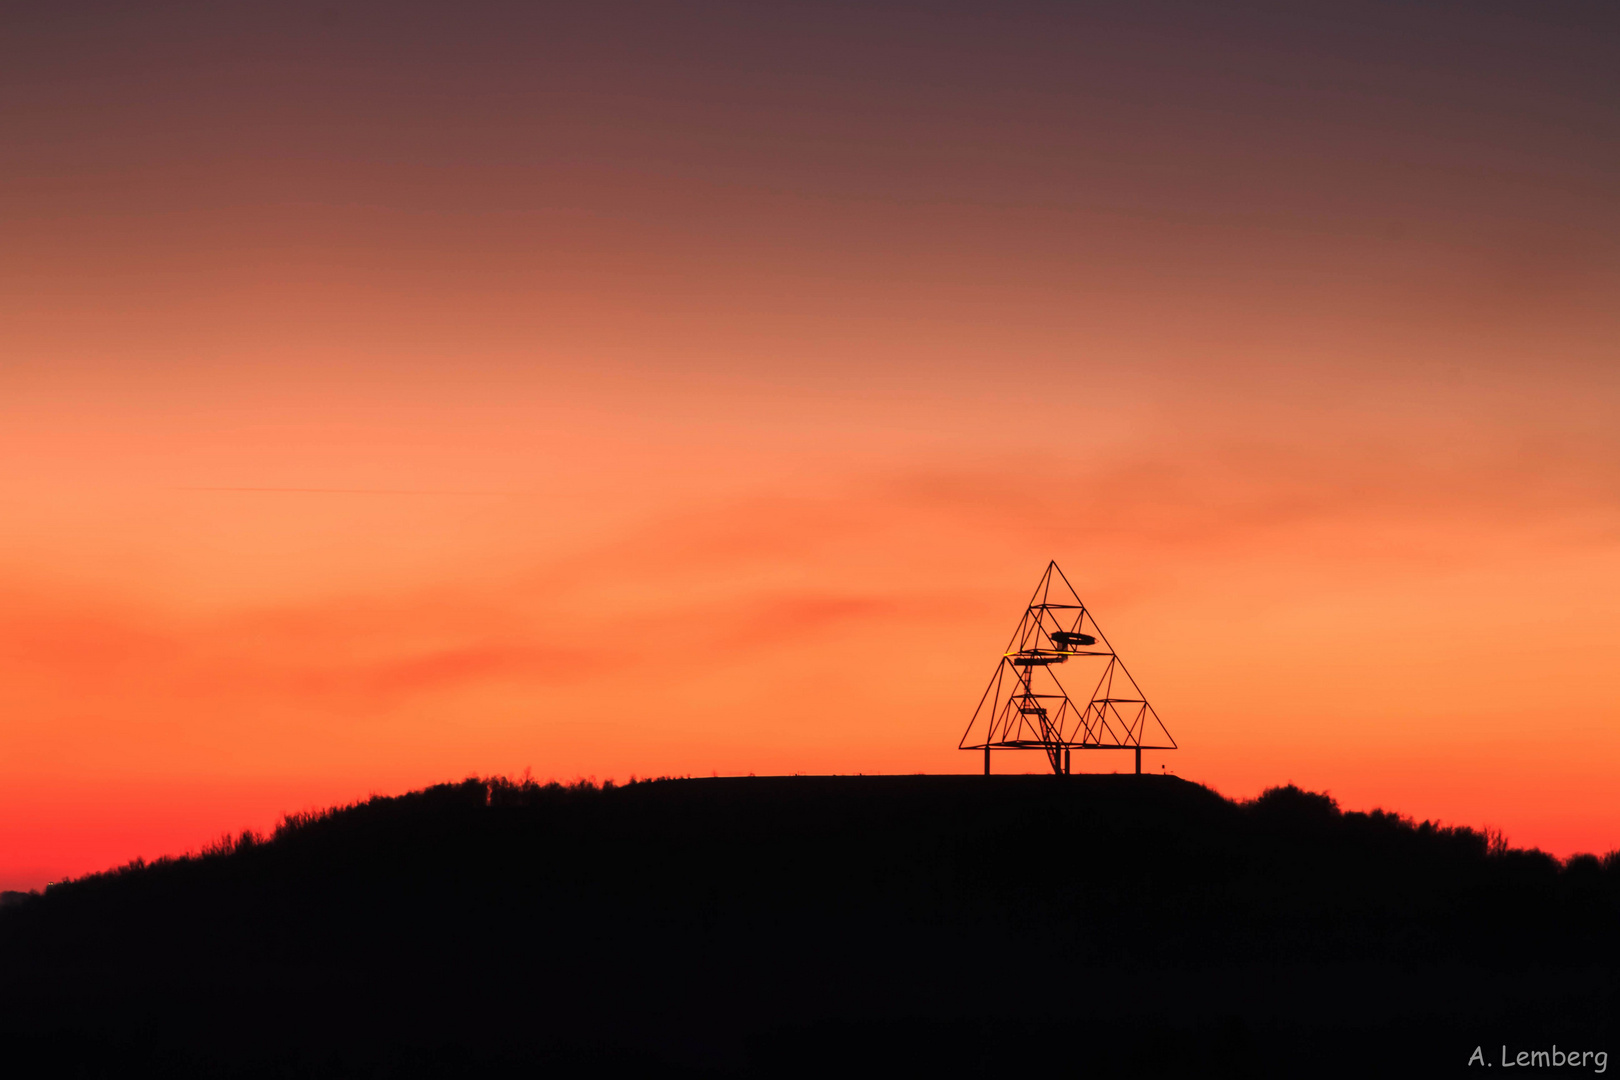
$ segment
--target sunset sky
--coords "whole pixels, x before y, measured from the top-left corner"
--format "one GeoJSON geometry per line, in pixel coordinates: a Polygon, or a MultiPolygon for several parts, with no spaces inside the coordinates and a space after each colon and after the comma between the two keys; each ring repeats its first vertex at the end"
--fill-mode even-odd
{"type": "MultiPolygon", "coordinates": [[[[977,771],[956,745],[1047,560],[1057,559],[1183,748],[1145,761],[1239,798],[1290,781],[1369,807],[1485,828],[1559,854],[1620,848],[1620,163],[1620,7],[1599,3],[532,4],[8,4],[0,23],[0,887],[17,888],[189,848],[294,811],[481,773],[573,777],[977,771]]],[[[1076,756],[1075,770],[1129,769],[1126,754],[1076,756]]],[[[1044,769],[1034,753],[997,758],[1003,771],[1044,769]]]]}

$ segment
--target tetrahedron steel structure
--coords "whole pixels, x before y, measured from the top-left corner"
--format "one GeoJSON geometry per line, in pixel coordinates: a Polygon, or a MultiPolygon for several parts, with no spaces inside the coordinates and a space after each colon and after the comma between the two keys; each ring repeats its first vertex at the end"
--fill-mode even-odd
{"type": "Polygon", "coordinates": [[[983,750],[985,774],[989,775],[991,750],[1042,750],[1055,774],[1069,774],[1074,750],[1135,750],[1135,771],[1140,774],[1142,750],[1176,750],[1176,743],[1054,560],[1043,574],[1033,596],[960,743],[960,749],[983,750]]]}

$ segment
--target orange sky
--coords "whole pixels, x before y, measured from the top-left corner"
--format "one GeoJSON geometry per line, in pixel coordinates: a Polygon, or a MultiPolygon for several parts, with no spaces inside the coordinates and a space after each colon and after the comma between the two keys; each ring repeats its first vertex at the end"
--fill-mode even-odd
{"type": "Polygon", "coordinates": [[[956,744],[1045,560],[1058,559],[1184,748],[1147,761],[1240,797],[1289,780],[1369,806],[1486,827],[1561,854],[1620,847],[1612,777],[1620,761],[1620,491],[1617,122],[1610,27],[1578,6],[1332,5],[1309,17],[1186,6],[951,8],[527,6],[361,8],[160,6],[138,19],[115,7],[19,17],[0,63],[0,887],[17,887],[189,847],[284,812],[480,772],[556,777],[726,773],[974,771],[956,744]]]}

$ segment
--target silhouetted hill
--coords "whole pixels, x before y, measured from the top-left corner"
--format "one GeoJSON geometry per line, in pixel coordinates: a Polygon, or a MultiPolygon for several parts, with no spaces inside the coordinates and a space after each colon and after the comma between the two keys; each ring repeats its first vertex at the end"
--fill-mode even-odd
{"type": "Polygon", "coordinates": [[[170,1074],[443,1076],[514,1071],[569,1075],[635,1068],[649,1074],[822,1076],[838,1071],[999,1076],[1055,1064],[1074,1075],[1428,1075],[1461,1070],[1474,1047],[1607,1049],[1620,931],[1620,862],[1508,850],[1474,831],[1418,825],[1390,814],[1341,813],[1329,798],[1284,787],[1241,805],[1173,777],[1099,776],[670,779],[601,788],[472,780],[287,821],[270,838],[241,837],[198,856],[127,867],[9,900],[0,914],[0,1020],[12,1056],[44,1054],[55,1077],[158,1069],[170,1074]]]}

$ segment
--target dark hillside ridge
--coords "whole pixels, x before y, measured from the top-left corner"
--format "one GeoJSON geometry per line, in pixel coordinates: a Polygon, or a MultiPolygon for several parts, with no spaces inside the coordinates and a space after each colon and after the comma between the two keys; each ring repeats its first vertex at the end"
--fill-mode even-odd
{"type": "Polygon", "coordinates": [[[204,855],[122,868],[9,901],[0,913],[0,1035],[18,1056],[39,1053],[55,1077],[159,1070],[174,1076],[451,1076],[514,1069],[566,1076],[632,1067],[649,1075],[806,1075],[881,1069],[907,1074],[1000,1076],[1056,1064],[1072,1075],[1460,1075],[1474,1047],[1609,1049],[1620,938],[1620,858],[1569,860],[1492,845],[1483,834],[1379,814],[1341,813],[1329,798],[1283,787],[1244,805],[1173,777],[1094,775],[738,778],[652,781],[599,788],[472,780],[287,821],[271,838],[243,837],[204,855]]]}

